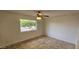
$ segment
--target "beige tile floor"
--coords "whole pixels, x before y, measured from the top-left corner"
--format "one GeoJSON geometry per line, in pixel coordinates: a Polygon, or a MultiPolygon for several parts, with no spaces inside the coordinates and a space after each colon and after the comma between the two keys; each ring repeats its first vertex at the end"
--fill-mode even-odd
{"type": "Polygon", "coordinates": [[[29,40],[31,41],[26,41],[12,45],[7,47],[7,48],[14,49],[74,49],[75,47],[75,45],[73,44],[62,41],[58,40],[54,38],[46,37],[42,37],[38,38],[29,40]]]}

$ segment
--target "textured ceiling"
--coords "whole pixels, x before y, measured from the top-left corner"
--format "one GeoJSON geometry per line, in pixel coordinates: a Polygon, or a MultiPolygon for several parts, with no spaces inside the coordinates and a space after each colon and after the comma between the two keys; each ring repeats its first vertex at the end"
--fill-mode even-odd
{"type": "MultiPolygon", "coordinates": [[[[41,10],[43,14],[48,15],[52,17],[53,16],[57,16],[61,15],[70,14],[79,13],[79,11],[77,10],[41,10]]],[[[36,15],[36,11],[38,10],[8,10],[8,12],[11,12],[21,14],[26,15],[35,16],[36,15]]]]}

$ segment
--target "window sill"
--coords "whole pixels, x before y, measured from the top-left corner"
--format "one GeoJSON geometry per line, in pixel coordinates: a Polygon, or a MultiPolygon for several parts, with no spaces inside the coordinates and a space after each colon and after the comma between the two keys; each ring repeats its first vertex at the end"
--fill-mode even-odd
{"type": "Polygon", "coordinates": [[[21,33],[33,32],[37,31],[37,29],[35,30],[31,30],[25,31],[21,31],[21,33]]]}

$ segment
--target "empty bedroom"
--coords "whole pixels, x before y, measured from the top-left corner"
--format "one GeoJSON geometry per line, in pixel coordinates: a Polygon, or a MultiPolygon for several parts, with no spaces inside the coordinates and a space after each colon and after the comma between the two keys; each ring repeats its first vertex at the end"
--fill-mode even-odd
{"type": "Polygon", "coordinates": [[[0,10],[0,48],[3,49],[78,49],[79,47],[79,11],[77,10],[0,10]]]}

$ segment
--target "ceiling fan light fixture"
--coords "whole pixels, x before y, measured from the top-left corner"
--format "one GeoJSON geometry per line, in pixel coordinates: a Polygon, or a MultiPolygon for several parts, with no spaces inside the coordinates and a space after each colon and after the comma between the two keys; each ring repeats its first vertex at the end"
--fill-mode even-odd
{"type": "Polygon", "coordinates": [[[41,17],[36,17],[37,20],[41,20],[43,18],[41,17]]]}
{"type": "Polygon", "coordinates": [[[48,15],[44,15],[41,11],[37,11],[36,16],[37,21],[38,20],[43,20],[46,16],[48,19],[49,16],[48,15]]]}

